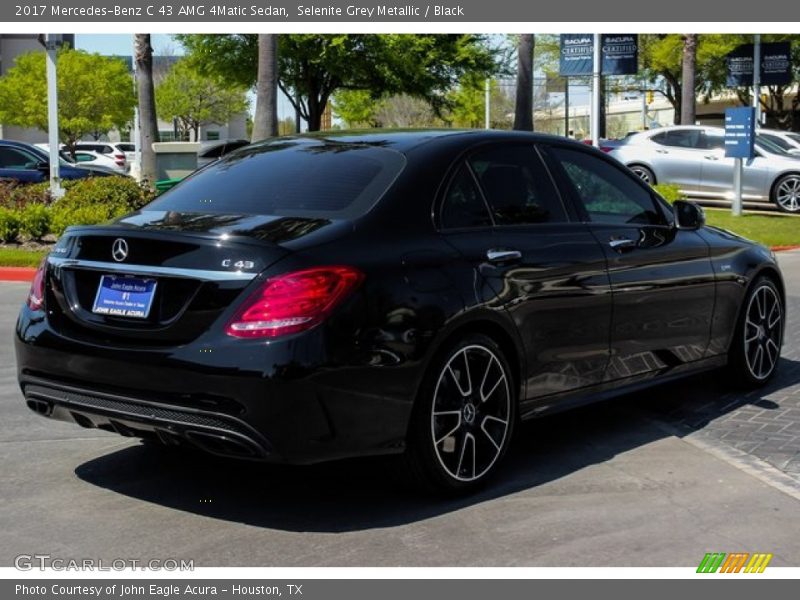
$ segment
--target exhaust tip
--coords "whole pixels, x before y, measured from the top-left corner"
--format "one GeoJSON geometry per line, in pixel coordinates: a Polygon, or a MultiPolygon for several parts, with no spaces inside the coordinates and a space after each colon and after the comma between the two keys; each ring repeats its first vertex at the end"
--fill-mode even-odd
{"type": "Polygon", "coordinates": [[[26,401],[27,406],[32,410],[37,413],[43,416],[50,416],[53,410],[53,406],[52,402],[37,399],[33,398],[28,398],[26,401]]]}

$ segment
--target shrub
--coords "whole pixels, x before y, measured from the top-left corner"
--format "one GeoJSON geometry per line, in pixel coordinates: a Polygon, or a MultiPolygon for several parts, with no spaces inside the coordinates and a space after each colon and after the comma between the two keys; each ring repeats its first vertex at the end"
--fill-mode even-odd
{"type": "Polygon", "coordinates": [[[55,204],[68,205],[72,208],[91,206],[102,204],[118,209],[123,209],[127,212],[140,208],[153,199],[154,194],[131,178],[111,176],[112,177],[95,177],[65,182],[64,187],[66,191],[66,195],[55,204]]]}
{"type": "Polygon", "coordinates": [[[685,195],[680,190],[679,186],[675,184],[657,184],[653,186],[654,190],[670,203],[672,203],[677,200],[681,200],[685,199],[685,195]]]}
{"type": "Polygon", "coordinates": [[[29,203],[19,212],[20,222],[20,230],[22,234],[36,240],[40,240],[50,232],[51,212],[44,204],[34,203],[29,203]]]}
{"type": "Polygon", "coordinates": [[[50,208],[51,223],[50,230],[59,237],[69,225],[92,225],[101,224],[130,212],[128,208],[106,204],[100,204],[77,206],[64,205],[60,201],[50,208]]]}
{"type": "Polygon", "coordinates": [[[7,242],[12,242],[16,241],[19,235],[20,225],[20,221],[19,216],[16,210],[4,207],[0,207],[0,241],[7,242]]]}
{"type": "Polygon", "coordinates": [[[50,199],[49,190],[49,184],[45,183],[33,184],[25,184],[13,181],[0,182],[0,206],[8,208],[17,209],[22,208],[30,203],[49,204],[50,199]]]}

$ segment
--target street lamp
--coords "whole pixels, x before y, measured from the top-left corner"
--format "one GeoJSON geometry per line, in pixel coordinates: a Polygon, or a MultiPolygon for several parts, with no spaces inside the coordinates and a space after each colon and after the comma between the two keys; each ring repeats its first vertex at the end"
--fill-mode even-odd
{"type": "Polygon", "coordinates": [[[51,196],[55,199],[63,197],[64,191],[60,184],[59,136],[58,113],[57,80],[57,68],[56,64],[58,49],[64,45],[64,34],[40,34],[37,39],[46,48],[46,66],[48,98],[48,128],[50,187],[51,196]]]}

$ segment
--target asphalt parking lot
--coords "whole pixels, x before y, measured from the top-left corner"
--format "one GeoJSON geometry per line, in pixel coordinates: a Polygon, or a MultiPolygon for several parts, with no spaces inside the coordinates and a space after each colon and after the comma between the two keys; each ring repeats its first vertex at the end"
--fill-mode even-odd
{"type": "Polygon", "coordinates": [[[232,462],[201,455],[161,452],[117,436],[44,419],[27,410],[17,387],[11,339],[17,309],[27,290],[26,284],[0,283],[0,481],[0,566],[12,566],[15,555],[45,553],[63,558],[190,559],[202,566],[696,566],[706,552],[772,552],[774,566],[800,566],[800,541],[796,524],[800,519],[800,253],[783,253],[781,260],[789,289],[789,320],[779,376],[764,390],[748,394],[735,393],[709,375],[531,423],[522,428],[503,471],[490,488],[475,496],[457,500],[434,499],[414,493],[396,480],[392,459],[369,459],[298,468],[232,462]]]}

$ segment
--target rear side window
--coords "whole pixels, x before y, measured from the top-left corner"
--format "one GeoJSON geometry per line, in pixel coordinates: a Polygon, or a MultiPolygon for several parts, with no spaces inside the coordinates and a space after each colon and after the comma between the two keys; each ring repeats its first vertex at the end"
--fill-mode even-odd
{"type": "Polygon", "coordinates": [[[449,186],[442,205],[441,220],[442,227],[446,229],[490,226],[492,223],[486,205],[481,196],[474,179],[468,168],[462,164],[449,186]]]}
{"type": "Polygon", "coordinates": [[[563,222],[567,220],[565,209],[544,167],[531,145],[498,145],[479,151],[471,156],[469,162],[479,182],[497,225],[513,225],[555,222],[563,222]]]}
{"type": "Polygon", "coordinates": [[[592,222],[619,224],[640,224],[661,225],[666,223],[663,213],[658,209],[652,196],[632,175],[586,152],[578,151],[562,147],[553,147],[551,151],[565,171],[592,222]]]}
{"type": "Polygon", "coordinates": [[[385,192],[405,166],[405,156],[393,150],[365,145],[347,144],[314,139],[282,140],[278,139],[246,147],[227,155],[195,173],[147,206],[146,210],[232,214],[247,214],[320,217],[325,218],[353,218],[367,212],[385,192]]]}
{"type": "Polygon", "coordinates": [[[793,148],[792,144],[780,137],[768,134],[763,134],[762,132],[761,137],[774,144],[784,150],[789,150],[793,148]]]}

